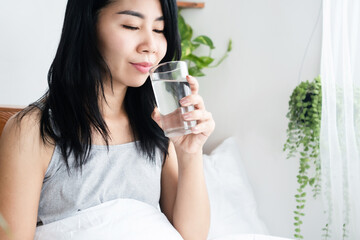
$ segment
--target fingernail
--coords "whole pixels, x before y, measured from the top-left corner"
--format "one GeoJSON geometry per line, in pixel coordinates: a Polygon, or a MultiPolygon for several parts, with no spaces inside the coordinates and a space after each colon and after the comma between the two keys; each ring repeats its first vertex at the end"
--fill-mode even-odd
{"type": "Polygon", "coordinates": [[[192,131],[195,133],[199,132],[199,128],[196,126],[192,128],[192,131]]]}
{"type": "Polygon", "coordinates": [[[187,120],[190,118],[190,114],[186,113],[184,115],[183,113],[183,117],[186,121],[187,120]]]}
{"type": "Polygon", "coordinates": [[[188,103],[189,101],[186,99],[181,99],[180,102],[181,105],[184,105],[188,103]]]}

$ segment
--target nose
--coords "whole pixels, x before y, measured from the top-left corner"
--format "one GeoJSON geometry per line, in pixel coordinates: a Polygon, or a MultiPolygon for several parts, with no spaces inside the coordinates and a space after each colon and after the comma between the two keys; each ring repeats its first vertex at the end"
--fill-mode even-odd
{"type": "Polygon", "coordinates": [[[152,30],[150,31],[144,31],[144,33],[141,41],[138,47],[138,51],[141,53],[156,53],[157,51],[156,41],[154,36],[152,30]]]}

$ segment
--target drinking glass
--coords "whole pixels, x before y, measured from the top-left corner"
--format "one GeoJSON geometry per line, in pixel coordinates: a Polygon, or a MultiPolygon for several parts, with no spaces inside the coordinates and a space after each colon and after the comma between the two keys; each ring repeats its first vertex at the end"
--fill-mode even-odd
{"type": "Polygon", "coordinates": [[[194,105],[182,107],[179,101],[186,96],[191,94],[190,86],[186,79],[188,72],[187,64],[183,61],[172,61],[170,62],[166,62],[153,67],[149,71],[153,89],[160,115],[160,119],[164,132],[167,137],[172,137],[190,134],[192,127],[196,126],[196,121],[185,121],[182,116],[185,112],[189,112],[194,110],[194,105]]]}

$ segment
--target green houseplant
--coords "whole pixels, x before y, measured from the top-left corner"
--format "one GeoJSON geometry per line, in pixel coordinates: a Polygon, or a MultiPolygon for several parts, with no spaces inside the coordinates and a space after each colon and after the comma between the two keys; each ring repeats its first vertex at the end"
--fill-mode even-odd
{"type": "Polygon", "coordinates": [[[219,61],[213,65],[209,65],[214,62],[214,58],[211,57],[212,50],[215,49],[213,42],[208,36],[202,35],[193,38],[193,30],[191,26],[185,22],[184,18],[181,14],[181,10],[178,13],[178,24],[181,40],[182,53],[181,60],[187,61],[189,68],[189,74],[196,77],[202,76],[206,75],[202,71],[203,68],[210,68],[217,67],[228,55],[228,54],[232,49],[232,43],[231,39],[229,40],[227,50],[219,61]],[[207,56],[199,56],[193,52],[201,46],[208,47],[209,52],[207,56]]]}
{"type": "Polygon", "coordinates": [[[314,199],[320,192],[321,188],[320,179],[321,175],[320,152],[320,132],[322,97],[320,76],[311,81],[301,82],[294,90],[290,98],[289,105],[289,110],[287,114],[289,121],[287,132],[287,139],[283,150],[288,152],[287,158],[294,158],[299,156],[299,171],[297,177],[297,181],[299,185],[295,197],[297,204],[294,218],[295,232],[294,237],[297,239],[304,239],[301,233],[302,217],[305,215],[304,210],[307,194],[306,187],[310,186],[312,189],[314,199]]]}

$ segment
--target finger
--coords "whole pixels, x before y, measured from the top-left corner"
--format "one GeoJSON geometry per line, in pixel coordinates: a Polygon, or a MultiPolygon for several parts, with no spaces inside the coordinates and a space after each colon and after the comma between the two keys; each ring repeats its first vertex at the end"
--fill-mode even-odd
{"type": "Polygon", "coordinates": [[[193,105],[198,109],[205,109],[203,98],[200,95],[196,94],[191,94],[193,95],[189,95],[181,99],[180,102],[181,106],[185,107],[188,106],[193,105]]]}
{"type": "Polygon", "coordinates": [[[152,111],[152,115],[151,116],[154,121],[158,124],[161,129],[162,127],[162,125],[160,119],[160,113],[157,107],[155,107],[153,113],[152,111]]]}
{"type": "Polygon", "coordinates": [[[189,121],[195,120],[200,121],[204,121],[212,119],[212,114],[206,111],[202,110],[195,110],[193,111],[187,112],[183,114],[183,116],[184,120],[189,121]]]}
{"type": "Polygon", "coordinates": [[[193,134],[204,134],[204,135],[208,136],[214,131],[215,127],[215,123],[212,119],[210,120],[199,123],[194,127],[191,128],[193,134]]]}
{"type": "Polygon", "coordinates": [[[187,78],[188,83],[189,83],[192,94],[198,94],[199,86],[199,84],[196,78],[190,75],[187,75],[186,80],[187,78]]]}

